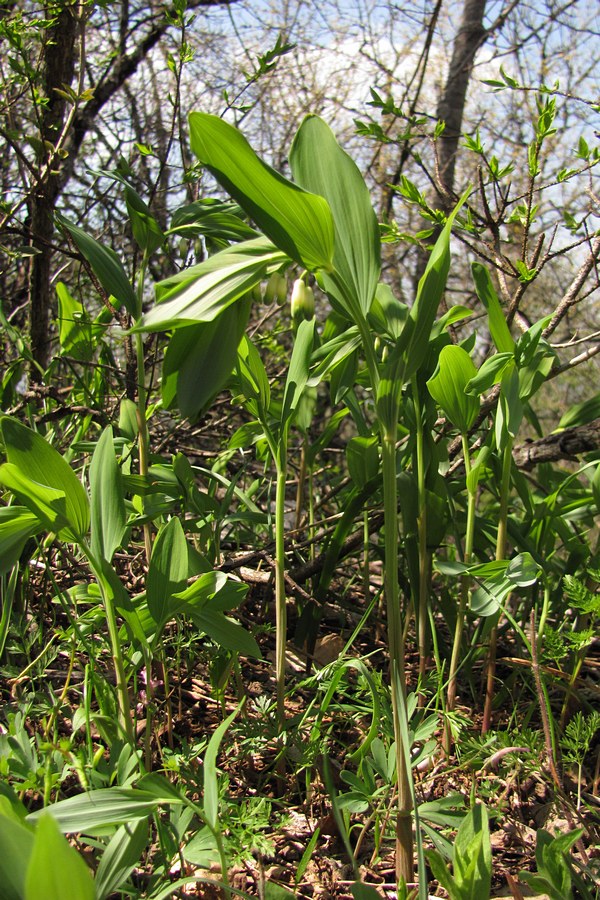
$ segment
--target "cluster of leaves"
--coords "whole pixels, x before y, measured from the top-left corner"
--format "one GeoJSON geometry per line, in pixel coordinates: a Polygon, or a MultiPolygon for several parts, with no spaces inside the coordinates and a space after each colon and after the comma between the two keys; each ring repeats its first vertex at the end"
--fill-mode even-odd
{"type": "MultiPolygon", "coordinates": [[[[372,713],[368,738],[350,753],[340,780],[351,789],[338,796],[325,764],[323,776],[350,856],[353,814],[388,820],[385,805],[396,790],[397,884],[413,881],[412,817],[415,821],[420,897],[427,895],[423,834],[436,844],[429,865],[453,898],[490,893],[491,859],[486,808],[475,804],[460,826],[453,854],[442,830],[457,824],[456,803],[417,804],[413,769],[436,751],[438,725],[448,754],[457,735],[456,692],[474,687],[482,646],[488,657],[487,700],[493,709],[496,640],[500,627],[536,671],[531,686],[543,707],[542,724],[550,728],[538,657],[551,623],[568,621],[583,638],[560,660],[574,686],[598,611],[593,540],[600,493],[597,453],[570,472],[547,465],[539,479],[529,479],[517,469],[511,453],[524,421],[536,422],[533,402],[556,361],[540,320],[514,339],[490,273],[475,262],[472,281],[491,336],[489,355],[477,366],[474,335],[455,343],[451,329],[473,313],[461,305],[437,315],[451,265],[451,229],[470,231],[467,194],[448,215],[434,211],[439,232],[410,308],[381,281],[380,228],[359,170],[321,119],[308,117],[290,148],[291,182],[260,160],[240,132],[219,118],[195,112],[190,116],[191,148],[234,202],[198,201],[176,212],[166,232],[130,185],[124,185],[126,206],[143,262],[134,285],[117,253],[63,218],[60,222],[108,299],[108,309],[122,310],[126,351],[135,360],[133,394],[111,407],[108,424],[103,404],[114,388],[95,363],[116,359],[116,344],[103,311],[93,319],[63,284],[59,287],[61,351],[46,374],[47,383],[66,366],[78,376],[69,403],[85,411],[79,423],[63,409],[63,433],[45,416],[37,417],[20,394],[21,356],[3,379],[2,402],[30,413],[26,426],[14,411],[0,420],[4,504],[0,510],[0,568],[5,599],[0,627],[1,645],[12,658],[23,625],[24,579],[55,545],[76,561],[86,583],[64,586],[53,578],[54,597],[68,620],[66,635],[87,661],[78,727],[86,732],[80,748],[75,729],[64,750],[87,793],[51,804],[56,782],[44,794],[48,812],[28,813],[14,793],[16,767],[10,765],[25,736],[12,734],[3,744],[7,778],[0,800],[0,843],[22,863],[11,875],[11,897],[30,897],[39,871],[55,854],[83,885],[80,896],[106,896],[126,882],[146,846],[148,817],[152,814],[162,851],[147,896],[168,896],[170,864],[177,855],[199,867],[218,862],[224,882],[235,851],[235,815],[222,816],[216,754],[237,710],[217,726],[205,747],[199,802],[155,772],[156,671],[162,673],[170,741],[174,741],[169,686],[175,674],[165,645],[192,631],[227,660],[214,682],[239,669],[240,657],[260,658],[258,638],[231,616],[246,597],[246,584],[225,574],[223,560],[242,543],[251,554],[263,543],[274,544],[276,721],[273,733],[282,781],[286,746],[309,728],[312,756],[330,752],[325,716],[350,669],[361,677],[372,713]],[[297,728],[287,717],[285,663],[290,555],[286,486],[297,439],[301,454],[296,520],[306,528],[315,578],[311,591],[299,591],[299,629],[312,654],[322,609],[347,541],[362,513],[366,618],[373,608],[369,592],[369,557],[375,551],[383,561],[389,666],[387,681],[375,682],[367,664],[342,658],[325,671],[320,712],[297,728]],[[285,375],[273,379],[258,340],[244,333],[262,284],[291,272],[315,283],[327,304],[323,326],[310,316],[289,328],[279,360],[285,375]],[[208,469],[176,448],[170,459],[153,444],[153,435],[178,412],[194,421],[209,413],[225,388],[244,421],[208,469]],[[204,240],[206,259],[155,285],[156,304],[143,311],[150,260],[169,240],[192,237],[204,240]],[[317,475],[322,454],[343,425],[353,433],[327,509],[335,518],[317,550],[317,494],[333,489],[317,475]],[[418,714],[416,693],[407,696],[404,658],[413,621],[418,645],[421,698],[434,697],[443,716],[418,714]],[[99,847],[95,886],[56,828],[68,833],[111,834],[99,847]],[[143,334],[166,335],[159,399],[147,363],[143,334]],[[143,736],[138,747],[133,687],[145,679],[143,736]],[[93,644],[97,628],[114,669],[114,691],[93,644]],[[383,509],[382,541],[373,548],[368,537],[379,507],[383,509]],[[263,468],[230,465],[241,453],[256,454],[263,468]],[[136,553],[144,557],[142,583],[131,574],[136,553]],[[425,683],[431,653],[436,663],[434,691],[425,683]],[[93,729],[105,742],[94,748],[93,729]],[[451,875],[442,856],[454,859],[451,875]],[[462,468],[452,463],[462,449],[462,468]]],[[[560,841],[540,840],[536,886],[571,894],[573,880],[567,854],[580,832],[560,841]]],[[[565,730],[565,749],[593,741],[593,719],[586,728],[565,730]]],[[[540,142],[551,131],[552,107],[540,111],[540,142]]],[[[46,735],[58,736],[57,715],[53,712],[46,735]]],[[[354,896],[370,896],[358,882],[354,896]]],[[[58,706],[66,703],[68,680],[58,706]]]]}

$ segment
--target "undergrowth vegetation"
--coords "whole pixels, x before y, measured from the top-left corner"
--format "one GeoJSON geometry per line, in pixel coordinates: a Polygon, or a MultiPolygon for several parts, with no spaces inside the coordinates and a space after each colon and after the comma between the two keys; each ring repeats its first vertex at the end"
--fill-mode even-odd
{"type": "MultiPolygon", "coordinates": [[[[497,291],[494,268],[474,260],[466,294],[450,307],[445,292],[453,261],[482,230],[467,191],[448,213],[424,207],[432,226],[419,239],[428,251],[413,302],[405,304],[381,278],[382,242],[397,239],[377,221],[363,176],[322,119],[308,116],[292,141],[289,181],[261,161],[239,131],[214,115],[191,113],[192,151],[225,193],[175,210],[164,233],[143,198],[117,173],[140,254],[135,272],[110,248],[62,216],[57,222],[81,268],[78,288],[58,283],[57,351],[47,371],[37,370],[24,334],[4,320],[11,355],[2,373],[0,552],[3,707],[0,740],[0,895],[6,898],[87,897],[296,896],[411,897],[487,898],[503,882],[516,899],[527,886],[557,900],[598,897],[598,681],[592,658],[600,615],[598,529],[600,470],[598,451],[521,466],[513,453],[524,437],[538,437],[537,393],[561,372],[550,313],[516,334],[497,291]],[[154,256],[199,244],[202,258],[152,286],[154,256]]],[[[567,432],[598,419],[597,395],[563,413],[556,427],[567,432]]],[[[531,165],[551,130],[552,101],[542,96],[531,165]]],[[[534,277],[536,260],[520,276],[524,288],[534,277]]],[[[531,195],[520,213],[533,219],[531,195]]]]}

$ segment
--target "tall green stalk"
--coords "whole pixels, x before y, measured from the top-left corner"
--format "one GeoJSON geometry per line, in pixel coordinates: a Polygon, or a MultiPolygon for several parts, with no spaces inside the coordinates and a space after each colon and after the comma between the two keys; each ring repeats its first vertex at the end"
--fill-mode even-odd
{"type": "MultiPolygon", "coordinates": [[[[427,548],[427,509],[425,479],[424,436],[422,413],[418,389],[417,378],[413,376],[412,383],[416,428],[416,463],[418,502],[418,515],[417,519],[418,539],[419,566],[418,603],[418,637],[419,659],[419,675],[422,685],[426,676],[428,604],[429,586],[429,556],[427,548]]],[[[424,694],[420,694],[420,701],[424,700],[424,694]]]]}
{"type": "Polygon", "coordinates": [[[275,506],[275,596],[276,618],[276,684],[277,714],[279,730],[283,730],[285,723],[285,658],[287,635],[287,616],[285,582],[285,497],[287,470],[286,459],[286,448],[280,448],[276,457],[277,461],[276,499],[275,506]]]}
{"type": "Polygon", "coordinates": [[[102,566],[95,558],[86,542],[81,540],[80,545],[89,562],[96,579],[100,592],[105,613],[114,667],[118,702],[118,715],[119,725],[127,742],[133,747],[135,743],[135,738],[127,680],[117,620],[116,611],[111,589],[102,573],[102,566]]]}
{"type": "Polygon", "coordinates": [[[398,531],[396,453],[396,434],[382,430],[382,461],[384,504],[385,568],[384,582],[387,610],[392,708],[396,753],[396,765],[398,785],[398,797],[396,825],[396,877],[399,884],[403,878],[407,883],[414,880],[414,857],[413,853],[411,773],[407,764],[408,754],[405,750],[400,717],[407,718],[404,667],[404,644],[398,575],[398,531]]]}
{"type": "MultiPolygon", "coordinates": [[[[508,502],[509,498],[512,457],[514,438],[508,434],[503,453],[498,526],[495,556],[496,560],[502,560],[506,558],[507,537],[508,502]]],[[[498,621],[496,621],[490,632],[487,667],[486,672],[486,693],[481,731],[483,735],[489,731],[491,724],[493,699],[495,691],[495,678],[497,651],[498,621]]]]}
{"type": "MultiPolygon", "coordinates": [[[[468,574],[464,573],[461,579],[461,590],[456,619],[447,693],[447,712],[452,712],[455,706],[457,689],[457,679],[464,626],[464,622],[469,599],[470,578],[468,574]]],[[[471,469],[470,453],[467,434],[462,433],[462,444],[468,493],[467,521],[463,559],[463,563],[468,566],[471,561],[475,526],[476,486],[469,486],[471,469]]],[[[450,752],[452,741],[450,723],[447,721],[444,737],[444,747],[446,752],[450,752]]]]}

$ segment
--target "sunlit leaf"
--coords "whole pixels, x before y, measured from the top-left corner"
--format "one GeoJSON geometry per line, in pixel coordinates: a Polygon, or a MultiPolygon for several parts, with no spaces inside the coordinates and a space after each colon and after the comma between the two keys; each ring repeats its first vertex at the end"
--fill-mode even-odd
{"type": "Polygon", "coordinates": [[[172,596],[184,588],[188,572],[188,547],[180,519],[174,516],[160,532],[154,543],[146,583],[146,590],[148,607],[157,625],[163,625],[171,615],[170,605],[172,596]]]}
{"type": "Polygon", "coordinates": [[[479,412],[479,398],[466,393],[466,388],[471,379],[476,375],[477,370],[469,354],[460,346],[452,344],[443,347],[440,353],[437,369],[433,376],[426,382],[430,393],[450,420],[461,433],[467,434],[473,425],[479,412]]]}
{"type": "Polygon", "coordinates": [[[103,431],[93,455],[90,467],[91,515],[92,532],[91,537],[92,552],[98,557],[102,557],[109,562],[122,540],[126,525],[126,514],[122,480],[114,449],[112,428],[109,426],[103,431]]]}
{"type": "Polygon", "coordinates": [[[40,435],[10,417],[1,417],[0,425],[8,463],[0,468],[0,482],[10,489],[40,520],[48,529],[63,532],[66,539],[78,540],[86,535],[90,524],[90,511],[88,497],[81,483],[72,469],[59,453],[40,435]]]}
{"type": "Polygon", "coordinates": [[[26,507],[16,506],[0,507],[0,575],[7,573],[18,560],[26,543],[41,527],[39,517],[26,507]]]}
{"type": "Polygon", "coordinates": [[[515,344],[507,324],[500,302],[493,285],[488,269],[479,262],[473,262],[471,268],[477,294],[487,311],[490,333],[497,350],[501,353],[514,353],[515,344]]]}
{"type": "Polygon", "coordinates": [[[149,332],[162,331],[213,320],[231,304],[248,293],[262,279],[289,261],[287,256],[279,250],[266,238],[257,238],[220,251],[196,266],[188,268],[156,285],[157,304],[148,311],[133,330],[149,332]]]}
{"type": "Polygon", "coordinates": [[[286,179],[259,159],[241,132],[217,116],[201,113],[192,113],[189,118],[191,147],[197,157],[278,248],[309,270],[330,270],[332,266],[334,235],[332,215],[327,203],[322,197],[309,193],[286,179]]]}
{"type": "Polygon", "coordinates": [[[380,245],[379,228],[367,186],[356,164],[338,144],[329,126],[317,116],[308,116],[303,122],[295,137],[290,154],[290,164],[295,180],[306,189],[320,195],[326,199],[333,214],[335,237],[333,260],[335,277],[323,273],[323,286],[345,309],[353,309],[355,303],[364,318],[368,313],[380,276],[380,245]]]}
{"type": "Polygon", "coordinates": [[[64,900],[66,895],[81,900],[95,900],[95,891],[92,873],[82,858],[61,833],[52,815],[44,809],[38,821],[34,842],[27,868],[23,900],[40,900],[40,895],[46,900],[64,900]]]}

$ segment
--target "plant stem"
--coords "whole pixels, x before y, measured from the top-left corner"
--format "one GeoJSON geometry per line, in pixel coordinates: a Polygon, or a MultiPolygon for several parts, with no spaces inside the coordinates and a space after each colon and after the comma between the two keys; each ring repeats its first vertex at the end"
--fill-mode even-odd
{"type": "Polygon", "coordinates": [[[80,546],[87,557],[99,587],[105,611],[114,666],[119,712],[119,724],[129,745],[134,748],[135,739],[128,688],[123,657],[111,587],[103,576],[101,567],[94,558],[90,549],[85,542],[81,541],[80,546]]]}
{"type": "MultiPolygon", "coordinates": [[[[419,555],[418,618],[419,678],[422,686],[426,675],[427,647],[427,637],[428,573],[429,569],[427,543],[427,509],[425,479],[424,433],[417,379],[415,375],[412,380],[413,401],[416,424],[416,459],[418,502],[418,516],[417,520],[419,555]]],[[[420,706],[424,703],[425,698],[422,692],[418,695],[420,706]]]]}
{"type": "Polygon", "coordinates": [[[407,719],[404,671],[404,646],[397,567],[398,547],[396,458],[395,435],[384,431],[382,438],[382,457],[384,504],[385,555],[385,590],[387,611],[392,707],[396,752],[396,761],[398,785],[398,797],[396,827],[396,877],[399,884],[403,878],[408,883],[414,880],[414,855],[413,850],[411,773],[407,764],[410,749],[404,747],[401,719],[407,719]]]}
{"type": "MultiPolygon", "coordinates": [[[[495,557],[498,562],[506,557],[508,506],[512,459],[512,451],[514,440],[509,434],[503,453],[501,486],[500,493],[500,505],[495,557]]],[[[497,648],[498,620],[491,629],[489,641],[488,658],[486,674],[486,693],[481,733],[486,735],[491,725],[492,707],[495,690],[495,679],[497,648]]]]}
{"type": "Polygon", "coordinates": [[[284,521],[285,507],[286,476],[287,472],[285,448],[279,448],[277,467],[275,522],[275,592],[276,618],[276,680],[277,714],[279,730],[283,731],[285,724],[285,655],[287,636],[287,618],[285,584],[285,525],[284,521]]]}
{"type": "MultiPolygon", "coordinates": [[[[461,592],[456,620],[452,653],[450,665],[447,695],[447,711],[452,712],[455,706],[457,687],[457,676],[465,616],[469,598],[470,577],[465,572],[461,578],[461,592]]],[[[476,498],[476,491],[468,489],[467,523],[463,556],[463,563],[468,566],[471,562],[474,534],[476,498]]],[[[462,434],[462,443],[466,477],[468,483],[471,468],[470,455],[467,434],[462,434]]],[[[447,753],[450,752],[452,740],[450,724],[447,721],[444,737],[444,748],[447,753]]]]}

